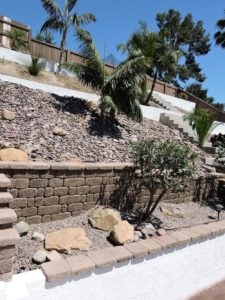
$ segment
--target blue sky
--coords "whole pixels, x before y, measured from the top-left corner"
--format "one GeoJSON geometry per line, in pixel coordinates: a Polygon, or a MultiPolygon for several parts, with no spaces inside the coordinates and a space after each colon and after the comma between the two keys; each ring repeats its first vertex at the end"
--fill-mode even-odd
{"type": "MultiPolygon", "coordinates": [[[[118,58],[122,59],[121,54],[117,52],[116,47],[117,44],[125,42],[137,27],[140,20],[146,20],[151,30],[156,30],[155,19],[155,15],[159,12],[164,12],[171,8],[178,10],[184,15],[188,13],[192,13],[194,20],[203,20],[206,30],[211,34],[212,44],[212,49],[210,53],[199,59],[202,68],[208,79],[204,83],[204,87],[209,88],[209,95],[215,97],[216,101],[225,103],[225,50],[215,45],[213,38],[216,28],[215,24],[217,20],[224,17],[225,4],[224,0],[157,0],[115,0],[111,1],[101,0],[79,0],[77,9],[79,13],[90,12],[94,13],[97,19],[96,23],[86,27],[92,34],[99,50],[103,57],[105,48],[106,55],[112,53],[118,58]]],[[[42,8],[40,0],[0,0],[0,15],[4,15],[28,25],[32,28],[34,36],[46,18],[46,13],[42,8]]],[[[71,32],[68,44],[68,48],[77,50],[77,43],[71,32]]],[[[58,4],[63,4],[64,0],[56,0],[58,4]]]]}

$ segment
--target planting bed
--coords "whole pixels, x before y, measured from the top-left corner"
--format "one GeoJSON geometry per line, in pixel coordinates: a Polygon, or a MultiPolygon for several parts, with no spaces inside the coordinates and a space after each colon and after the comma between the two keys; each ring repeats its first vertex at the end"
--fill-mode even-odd
{"type": "MultiPolygon", "coordinates": [[[[80,215],[68,218],[63,220],[40,224],[31,225],[29,233],[26,235],[21,237],[20,241],[17,246],[17,250],[16,261],[14,271],[18,273],[38,268],[41,266],[32,262],[32,257],[37,250],[44,249],[44,242],[38,242],[31,239],[32,233],[35,232],[43,233],[45,235],[50,232],[60,229],[70,227],[80,227],[84,229],[89,239],[91,240],[92,244],[89,251],[105,249],[113,246],[107,239],[109,232],[94,229],[88,222],[88,216],[91,211],[87,211],[80,214],[80,215]]],[[[194,225],[207,223],[216,221],[217,217],[217,212],[209,207],[207,206],[202,206],[198,203],[189,202],[191,203],[175,204],[162,203],[156,210],[154,216],[162,221],[161,227],[169,231],[175,230],[179,228],[188,227],[194,225]],[[183,214],[183,217],[169,216],[161,211],[160,207],[163,207],[170,210],[177,209],[183,214]]],[[[72,255],[76,254],[87,253],[87,251],[72,250],[72,255]]],[[[225,212],[222,210],[220,217],[221,221],[225,219],[225,212]]],[[[65,256],[67,254],[61,254],[61,256],[65,256]]]]}

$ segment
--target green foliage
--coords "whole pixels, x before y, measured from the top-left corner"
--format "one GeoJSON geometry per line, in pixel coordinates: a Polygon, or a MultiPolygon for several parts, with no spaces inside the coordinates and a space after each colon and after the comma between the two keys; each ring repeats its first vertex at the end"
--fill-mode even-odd
{"type": "Polygon", "coordinates": [[[202,20],[195,23],[193,19],[192,14],[188,14],[182,18],[180,12],[172,9],[167,12],[157,14],[156,19],[159,30],[159,34],[171,45],[174,50],[182,50],[185,58],[185,62],[181,64],[175,73],[169,73],[167,78],[162,77],[161,80],[168,80],[168,82],[172,82],[177,85],[179,85],[179,81],[184,82],[191,78],[192,78],[200,82],[204,81],[205,77],[199,65],[196,61],[196,57],[207,54],[210,50],[210,35],[205,31],[202,20]]]}
{"type": "Polygon", "coordinates": [[[222,111],[224,110],[224,105],[220,103],[215,103],[215,101],[214,97],[209,97],[208,94],[208,89],[204,89],[200,83],[193,83],[189,85],[188,85],[186,89],[188,92],[201,99],[215,107],[222,111]]]}
{"type": "Polygon", "coordinates": [[[16,51],[21,50],[23,50],[27,48],[26,39],[27,39],[26,34],[24,31],[14,29],[10,31],[5,31],[2,33],[10,39],[10,45],[11,49],[16,51]]]}
{"type": "Polygon", "coordinates": [[[217,26],[219,30],[215,33],[214,37],[217,45],[219,45],[223,48],[225,48],[225,19],[220,19],[219,21],[218,19],[217,26]]]}
{"type": "Polygon", "coordinates": [[[47,19],[42,26],[41,32],[45,32],[47,30],[51,30],[59,32],[61,35],[61,41],[60,46],[61,50],[60,53],[59,66],[59,70],[60,70],[64,55],[67,39],[68,31],[72,26],[77,36],[77,32],[82,26],[96,21],[96,19],[94,15],[90,13],[86,13],[79,16],[75,8],[76,8],[78,0],[65,0],[64,9],[60,9],[58,5],[55,0],[41,0],[42,6],[46,11],[48,15],[47,19]]]}
{"type": "Polygon", "coordinates": [[[45,30],[45,31],[37,33],[36,37],[35,35],[35,39],[36,39],[42,42],[48,43],[54,45],[56,44],[52,32],[51,32],[47,30],[45,30]]]}
{"type": "Polygon", "coordinates": [[[198,142],[200,147],[204,147],[204,143],[209,136],[210,132],[218,125],[213,126],[214,120],[212,116],[208,110],[200,109],[195,109],[194,111],[186,116],[185,117],[189,122],[193,129],[194,130],[196,130],[198,137],[198,142]]]}
{"type": "Polygon", "coordinates": [[[104,62],[100,57],[90,35],[79,30],[79,38],[81,41],[80,53],[83,58],[81,63],[72,62],[63,64],[65,68],[74,73],[83,84],[92,88],[99,92],[101,94],[100,101],[100,107],[103,118],[108,113],[113,119],[116,113],[123,113],[130,118],[136,121],[142,121],[142,114],[139,101],[141,91],[140,90],[141,85],[145,79],[145,75],[142,70],[144,58],[139,55],[134,55],[119,65],[112,74],[108,73],[104,62]]]}
{"type": "Polygon", "coordinates": [[[152,95],[155,85],[157,79],[161,79],[162,75],[165,79],[170,73],[175,73],[178,67],[178,62],[182,55],[182,51],[178,50],[174,50],[168,42],[162,36],[157,33],[150,32],[146,24],[142,22],[139,30],[133,33],[131,37],[126,44],[118,45],[118,49],[122,51],[123,53],[128,52],[128,59],[132,56],[134,52],[139,53],[139,55],[144,57],[142,69],[143,73],[149,76],[153,77],[153,82],[150,93],[145,97],[146,93],[146,83],[142,85],[142,104],[148,104],[151,99],[152,95]]]}
{"type": "Polygon", "coordinates": [[[38,57],[31,56],[31,64],[27,67],[30,74],[34,76],[38,76],[42,68],[42,64],[40,62],[40,58],[38,57]]]}
{"type": "Polygon", "coordinates": [[[159,203],[163,198],[163,197],[168,191],[179,192],[185,189],[185,188],[194,177],[195,173],[195,166],[194,161],[196,157],[193,153],[190,152],[189,148],[185,146],[181,146],[170,140],[166,140],[165,142],[161,143],[153,139],[146,139],[133,143],[132,147],[133,163],[141,170],[141,178],[144,185],[150,192],[150,196],[143,219],[144,220],[150,217],[159,203]],[[160,193],[155,200],[154,194],[155,196],[160,188],[160,193]]]}

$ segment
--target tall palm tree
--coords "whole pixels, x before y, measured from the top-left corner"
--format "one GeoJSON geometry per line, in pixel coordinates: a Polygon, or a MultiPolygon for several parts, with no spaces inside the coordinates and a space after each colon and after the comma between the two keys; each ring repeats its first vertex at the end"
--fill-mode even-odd
{"type": "Polygon", "coordinates": [[[146,79],[143,70],[145,63],[144,57],[137,53],[133,53],[133,56],[119,65],[112,74],[108,73],[104,62],[100,57],[90,35],[81,31],[79,36],[81,43],[80,52],[83,58],[81,63],[69,62],[64,64],[63,66],[76,74],[78,78],[83,84],[92,88],[100,93],[100,106],[103,118],[108,111],[111,117],[115,117],[115,113],[123,113],[135,121],[142,121],[142,114],[139,101],[141,91],[139,87],[146,79]]]}
{"type": "Polygon", "coordinates": [[[176,70],[178,67],[178,61],[182,54],[181,50],[174,50],[172,46],[166,42],[163,36],[159,34],[154,32],[150,32],[145,22],[141,22],[139,30],[133,33],[131,37],[126,44],[122,44],[118,45],[118,49],[122,51],[123,53],[128,52],[128,58],[133,51],[139,51],[141,55],[143,55],[149,66],[149,68],[145,70],[147,75],[153,78],[152,85],[150,91],[147,96],[143,101],[143,104],[148,104],[151,99],[157,79],[161,79],[162,77],[169,80],[168,76],[171,76],[171,74],[175,74],[176,70]]]}
{"type": "Polygon", "coordinates": [[[58,31],[61,35],[60,50],[59,67],[59,71],[63,62],[68,33],[70,28],[73,27],[76,35],[78,29],[84,25],[91,22],[95,22],[96,20],[95,16],[91,13],[87,13],[80,15],[78,15],[76,10],[75,10],[78,0],[65,0],[64,7],[62,11],[54,0],[41,0],[43,7],[46,11],[48,13],[48,17],[44,24],[42,25],[41,32],[48,30],[48,29],[58,31]]]}
{"type": "Polygon", "coordinates": [[[216,32],[214,36],[216,41],[216,44],[222,46],[220,47],[225,48],[225,19],[221,19],[217,21],[217,26],[219,30],[219,31],[216,32]]]}

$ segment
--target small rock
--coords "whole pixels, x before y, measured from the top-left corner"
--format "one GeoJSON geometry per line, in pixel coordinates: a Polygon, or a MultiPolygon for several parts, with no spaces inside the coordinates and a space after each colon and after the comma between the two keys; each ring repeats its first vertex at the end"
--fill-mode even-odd
{"type": "Polygon", "coordinates": [[[55,250],[53,250],[47,253],[47,260],[50,261],[56,261],[61,259],[61,255],[55,250]]]}
{"type": "Polygon", "coordinates": [[[11,110],[4,109],[2,115],[3,119],[7,120],[11,120],[10,121],[15,119],[16,116],[14,112],[10,111],[11,110]]]}
{"type": "Polygon", "coordinates": [[[92,212],[89,218],[89,220],[92,226],[99,229],[106,231],[110,231],[113,230],[115,225],[122,221],[119,211],[109,208],[105,208],[99,207],[92,212]]]}
{"type": "Polygon", "coordinates": [[[139,237],[141,238],[142,237],[142,233],[139,231],[134,231],[134,234],[139,237]]]}
{"type": "Polygon", "coordinates": [[[43,250],[38,250],[33,256],[32,260],[36,263],[40,264],[46,262],[47,258],[47,252],[43,250]]]}
{"type": "Polygon", "coordinates": [[[121,245],[133,242],[134,238],[134,229],[132,225],[131,225],[126,221],[122,221],[115,225],[114,227],[110,234],[110,240],[112,241],[116,244],[121,245]]]}
{"type": "Polygon", "coordinates": [[[15,229],[16,229],[20,236],[26,235],[29,231],[30,227],[29,224],[25,223],[27,222],[21,221],[15,225],[15,229]]]}
{"type": "Polygon", "coordinates": [[[166,230],[162,228],[161,228],[157,230],[157,234],[160,236],[166,235],[166,230]]]}
{"type": "Polygon", "coordinates": [[[54,127],[53,132],[54,135],[62,136],[62,137],[67,135],[69,133],[62,128],[60,127],[54,127]]]}
{"type": "Polygon", "coordinates": [[[134,237],[133,241],[136,242],[140,240],[140,237],[139,236],[135,234],[134,237]]]}
{"type": "Polygon", "coordinates": [[[185,215],[183,211],[179,208],[172,208],[160,207],[161,212],[168,216],[175,217],[184,218],[184,214],[185,215]]]}
{"type": "Polygon", "coordinates": [[[5,148],[0,150],[0,160],[3,161],[28,161],[28,157],[27,153],[21,150],[13,148],[5,148]]]}
{"type": "Polygon", "coordinates": [[[44,241],[45,237],[44,235],[38,232],[34,232],[32,236],[32,239],[36,240],[34,241],[39,241],[40,242],[44,241]]]}

